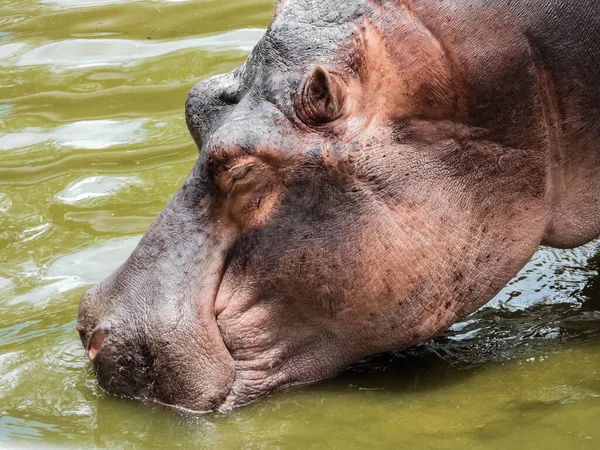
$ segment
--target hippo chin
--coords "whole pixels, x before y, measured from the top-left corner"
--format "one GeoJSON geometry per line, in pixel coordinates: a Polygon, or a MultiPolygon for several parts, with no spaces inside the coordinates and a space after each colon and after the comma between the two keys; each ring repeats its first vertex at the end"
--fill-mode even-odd
{"type": "Polygon", "coordinates": [[[540,244],[574,248],[600,235],[600,1],[531,0],[523,3],[509,0],[281,0],[272,23],[243,66],[230,73],[201,81],[190,92],[186,106],[187,125],[199,149],[199,159],[178,193],[153,224],[127,261],[115,273],[82,296],[77,327],[101,387],[109,393],[167,404],[195,411],[222,410],[248,403],[288,385],[313,382],[333,376],[368,354],[405,348],[432,337],[489,301],[527,262],[540,244]]]}

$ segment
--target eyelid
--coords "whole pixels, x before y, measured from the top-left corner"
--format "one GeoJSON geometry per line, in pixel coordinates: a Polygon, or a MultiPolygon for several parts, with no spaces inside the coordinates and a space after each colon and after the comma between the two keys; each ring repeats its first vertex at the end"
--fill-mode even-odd
{"type": "Polygon", "coordinates": [[[252,163],[249,163],[234,167],[230,171],[230,193],[236,192],[243,191],[243,187],[253,184],[257,180],[250,180],[245,183],[244,180],[248,180],[248,175],[252,172],[256,165],[252,163]]]}
{"type": "Polygon", "coordinates": [[[233,189],[235,184],[240,180],[244,179],[252,170],[255,166],[255,162],[243,162],[234,166],[220,174],[217,181],[220,189],[225,193],[230,193],[233,189]]]}

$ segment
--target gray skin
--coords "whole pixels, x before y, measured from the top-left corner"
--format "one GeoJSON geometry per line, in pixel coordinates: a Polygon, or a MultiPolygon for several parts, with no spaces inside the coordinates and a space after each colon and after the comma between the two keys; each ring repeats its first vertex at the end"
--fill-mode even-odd
{"type": "Polygon", "coordinates": [[[330,378],[365,355],[407,347],[430,338],[487,302],[520,270],[540,244],[562,247],[576,247],[600,235],[600,3],[596,0],[455,0],[369,1],[291,0],[278,2],[274,20],[246,63],[235,71],[199,82],[190,92],[186,106],[187,125],[200,151],[197,163],[179,191],[150,228],[130,257],[115,273],[81,297],[78,328],[101,387],[112,394],[163,403],[194,411],[222,410],[251,402],[281,387],[330,378]]]}

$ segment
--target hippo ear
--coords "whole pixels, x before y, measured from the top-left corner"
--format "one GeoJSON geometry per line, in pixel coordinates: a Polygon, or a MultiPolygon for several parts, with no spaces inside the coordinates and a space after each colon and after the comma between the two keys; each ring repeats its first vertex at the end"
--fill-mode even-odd
{"type": "Polygon", "coordinates": [[[309,120],[314,123],[320,124],[334,121],[343,115],[345,107],[346,91],[347,88],[343,80],[337,75],[329,73],[324,67],[317,66],[312,75],[308,80],[304,89],[303,102],[304,108],[304,112],[309,120]]]}

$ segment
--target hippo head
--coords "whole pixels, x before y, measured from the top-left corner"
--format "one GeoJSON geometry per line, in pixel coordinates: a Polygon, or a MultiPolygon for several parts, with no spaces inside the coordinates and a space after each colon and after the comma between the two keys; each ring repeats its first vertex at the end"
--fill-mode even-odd
{"type": "Polygon", "coordinates": [[[406,347],[438,334],[459,318],[487,302],[525,264],[543,238],[545,226],[546,167],[543,153],[518,151],[509,141],[485,128],[485,112],[478,116],[444,51],[409,13],[390,3],[362,0],[343,3],[320,0],[295,0],[278,3],[276,17],[243,66],[230,73],[201,81],[190,92],[186,106],[187,125],[199,149],[199,159],[179,191],[147,232],[128,260],[111,276],[82,296],[77,325],[101,387],[109,393],[167,404],[194,411],[210,411],[245,404],[285,386],[316,381],[333,376],[365,355],[406,347]]]}

